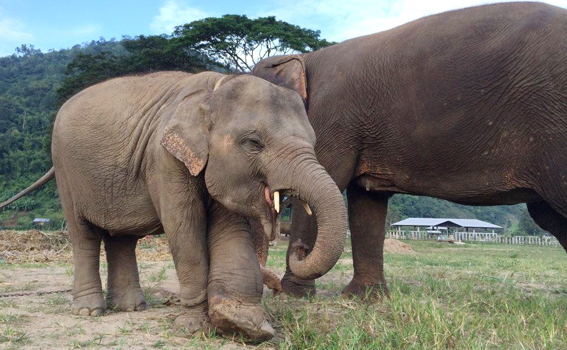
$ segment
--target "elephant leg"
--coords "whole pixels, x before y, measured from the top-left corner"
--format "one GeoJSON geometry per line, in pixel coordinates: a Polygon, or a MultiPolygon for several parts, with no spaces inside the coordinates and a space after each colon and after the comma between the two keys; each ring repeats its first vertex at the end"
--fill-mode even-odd
{"type": "Polygon", "coordinates": [[[252,239],[250,233],[250,228],[245,218],[230,212],[216,202],[209,211],[209,225],[208,230],[210,262],[208,293],[209,314],[212,323],[221,333],[230,334],[239,333],[252,340],[259,341],[270,339],[275,334],[270,322],[271,318],[261,305],[261,301],[263,288],[262,275],[252,239]]]}
{"type": "Polygon", "coordinates": [[[259,220],[249,219],[248,222],[250,226],[251,233],[256,253],[260,266],[263,278],[263,282],[268,288],[272,290],[274,295],[283,293],[283,291],[280,280],[277,275],[266,267],[269,249],[269,241],[259,220]]]}
{"type": "Polygon", "coordinates": [[[383,271],[383,255],[385,235],[385,224],[389,194],[369,192],[353,183],[347,189],[348,210],[354,268],[354,277],[342,292],[343,296],[373,297],[381,295],[388,295],[388,290],[383,271]]]}
{"type": "Polygon", "coordinates": [[[281,282],[284,292],[288,295],[299,297],[312,296],[316,294],[315,281],[302,279],[294,275],[289,266],[289,257],[293,249],[292,244],[299,239],[308,249],[308,253],[313,247],[317,237],[317,225],[315,215],[309,216],[303,208],[302,202],[296,199],[292,199],[292,225],[289,240],[288,250],[286,256],[286,270],[281,282]]]}
{"type": "MultiPolygon", "coordinates": [[[[205,204],[208,200],[196,178],[187,177],[186,168],[173,170],[169,169],[168,159],[166,156],[158,169],[158,176],[149,182],[150,194],[168,241],[169,247],[172,255],[180,287],[180,300],[182,307],[182,312],[174,321],[174,327],[179,335],[193,335],[202,332],[210,332],[210,319],[208,315],[207,290],[209,269],[209,259],[207,247],[207,209],[205,204]]],[[[175,162],[172,166],[179,166],[175,162]]]]}
{"type": "MultiPolygon", "coordinates": [[[[174,328],[182,334],[193,335],[202,331],[209,332],[211,327],[208,314],[207,291],[209,264],[206,234],[206,212],[202,203],[182,206],[173,203],[171,195],[168,199],[168,204],[177,208],[184,208],[180,211],[186,214],[181,218],[162,215],[162,224],[168,240],[180,286],[180,301],[183,308],[182,313],[174,320],[174,328]]],[[[176,213],[171,206],[163,209],[167,214],[176,213]]],[[[181,214],[178,210],[176,214],[181,214]]]]}
{"type": "Polygon", "coordinates": [[[73,298],[71,310],[74,315],[91,316],[101,316],[106,308],[106,303],[103,296],[102,287],[99,270],[100,256],[100,246],[105,232],[82,219],[81,215],[75,211],[76,207],[73,202],[67,179],[64,172],[56,176],[57,184],[60,200],[64,214],[72,247],[74,267],[73,298]]]}
{"type": "Polygon", "coordinates": [[[535,222],[542,228],[555,236],[566,251],[567,251],[567,218],[560,214],[545,201],[540,201],[542,202],[527,203],[528,212],[535,222]]]}
{"type": "Polygon", "coordinates": [[[107,301],[109,305],[118,310],[127,311],[139,311],[147,309],[147,305],[140,286],[138,269],[136,259],[135,251],[137,242],[140,237],[132,236],[117,236],[104,235],[104,239],[106,254],[108,265],[107,301]]]}
{"type": "Polygon", "coordinates": [[[106,308],[106,303],[103,296],[102,287],[99,270],[100,256],[100,249],[103,233],[89,224],[76,218],[67,219],[67,223],[73,250],[74,266],[74,278],[72,312],[75,315],[90,316],[101,316],[106,308]]]}

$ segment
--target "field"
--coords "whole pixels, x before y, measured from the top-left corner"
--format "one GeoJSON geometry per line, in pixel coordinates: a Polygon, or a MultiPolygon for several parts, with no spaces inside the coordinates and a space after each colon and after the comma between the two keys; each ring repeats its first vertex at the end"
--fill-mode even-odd
{"type": "MultiPolygon", "coordinates": [[[[69,246],[63,235],[46,235],[36,232],[24,234],[0,232],[0,349],[240,349],[246,348],[269,349],[567,349],[567,255],[561,248],[553,247],[470,244],[459,246],[443,243],[414,241],[408,242],[416,253],[386,253],[385,262],[391,297],[380,302],[368,303],[344,299],[337,295],[352,276],[352,255],[349,246],[334,269],[317,282],[319,294],[309,300],[273,297],[266,291],[264,301],[266,309],[274,316],[277,335],[272,341],[261,344],[245,344],[239,339],[226,339],[217,335],[188,339],[174,334],[170,326],[180,310],[176,296],[178,288],[172,262],[163,239],[142,240],[138,248],[141,280],[151,310],[130,313],[109,311],[104,317],[90,318],[70,315],[70,296],[68,292],[41,294],[36,291],[61,291],[71,288],[73,268],[69,246]],[[2,297],[12,293],[26,293],[31,295],[2,297]]],[[[271,249],[268,266],[281,276],[285,266],[285,241],[271,249]]],[[[106,266],[103,262],[102,271],[105,280],[106,266]]]]}

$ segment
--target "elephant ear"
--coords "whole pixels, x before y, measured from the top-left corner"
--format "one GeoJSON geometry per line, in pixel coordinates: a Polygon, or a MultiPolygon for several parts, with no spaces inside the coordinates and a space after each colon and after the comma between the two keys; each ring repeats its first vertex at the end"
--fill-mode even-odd
{"type": "Polygon", "coordinates": [[[305,103],[307,99],[307,85],[305,65],[303,57],[300,55],[288,55],[284,56],[275,56],[262,60],[256,65],[252,71],[253,75],[260,77],[273,83],[276,85],[285,87],[293,90],[299,93],[305,103]]]}
{"type": "Polygon", "coordinates": [[[208,139],[209,130],[208,113],[208,109],[205,103],[210,95],[209,91],[203,89],[192,93],[184,98],[178,104],[174,111],[170,116],[166,116],[169,120],[166,125],[160,143],[165,149],[181,162],[183,162],[193,176],[197,176],[204,168],[207,162],[209,152],[208,139]]]}

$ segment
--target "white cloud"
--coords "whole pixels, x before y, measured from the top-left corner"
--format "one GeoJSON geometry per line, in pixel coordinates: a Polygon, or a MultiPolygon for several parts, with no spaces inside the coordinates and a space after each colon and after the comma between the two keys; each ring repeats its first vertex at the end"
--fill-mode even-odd
{"type": "MultiPolygon", "coordinates": [[[[317,0],[281,1],[273,0],[274,8],[259,14],[259,16],[275,15],[279,19],[311,29],[321,29],[321,37],[329,40],[340,41],[393,28],[394,27],[425,16],[456,9],[502,1],[478,0],[438,0],[434,1],[414,0],[392,0],[388,1],[370,0],[317,0]]],[[[567,0],[550,0],[545,2],[558,6],[567,7],[567,0]]]]}
{"type": "Polygon", "coordinates": [[[97,24],[84,24],[84,25],[77,27],[67,31],[70,35],[79,37],[88,36],[94,35],[102,32],[102,26],[97,24]]]}
{"type": "Polygon", "coordinates": [[[15,19],[4,16],[0,11],[0,41],[19,42],[28,41],[33,39],[33,35],[25,31],[25,27],[23,23],[15,19]]]}
{"type": "Polygon", "coordinates": [[[159,15],[155,16],[150,26],[153,31],[157,34],[168,34],[172,33],[175,27],[187,23],[210,16],[204,11],[198,8],[190,6],[178,0],[167,0],[159,10],[159,15]]]}
{"type": "Polygon", "coordinates": [[[2,8],[0,8],[0,57],[6,56],[14,53],[15,48],[24,43],[30,43],[34,40],[34,36],[27,32],[24,24],[16,19],[8,17],[2,13],[2,8]]]}

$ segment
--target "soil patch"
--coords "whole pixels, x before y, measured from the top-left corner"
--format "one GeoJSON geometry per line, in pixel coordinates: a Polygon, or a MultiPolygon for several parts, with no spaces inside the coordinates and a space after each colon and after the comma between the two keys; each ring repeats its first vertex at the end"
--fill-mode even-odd
{"type": "Polygon", "coordinates": [[[385,239],[384,248],[385,252],[389,253],[398,254],[415,254],[415,252],[411,246],[398,240],[394,239],[385,239]]]}

